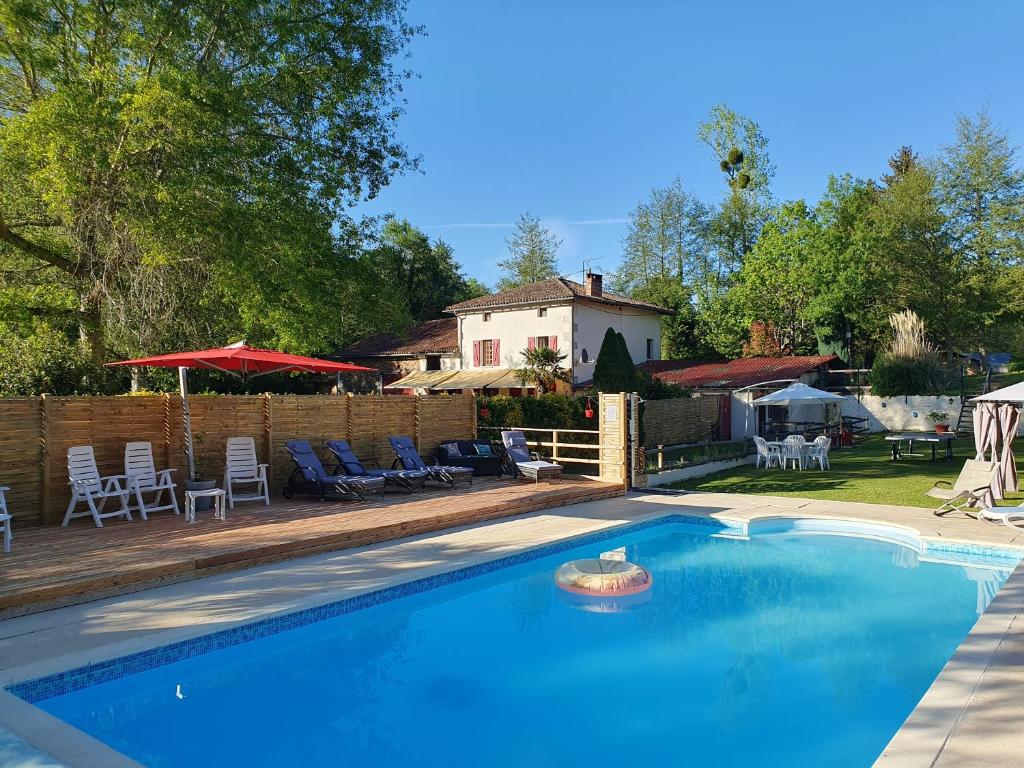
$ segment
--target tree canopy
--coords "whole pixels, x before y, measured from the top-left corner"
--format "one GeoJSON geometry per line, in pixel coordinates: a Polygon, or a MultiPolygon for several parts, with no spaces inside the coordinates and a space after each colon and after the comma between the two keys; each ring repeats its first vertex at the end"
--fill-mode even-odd
{"type": "Polygon", "coordinates": [[[403,73],[392,64],[416,30],[405,23],[401,0],[300,0],[287,4],[258,0],[231,3],[130,2],[109,4],[71,0],[49,4],[17,2],[0,6],[0,266],[6,274],[0,304],[4,320],[22,323],[34,316],[79,329],[95,362],[105,359],[109,342],[122,354],[213,337],[224,327],[297,352],[321,348],[363,324],[356,315],[376,298],[370,274],[359,265],[361,229],[344,215],[348,205],[376,193],[394,174],[415,164],[394,135],[403,73]]]}
{"type": "Polygon", "coordinates": [[[540,219],[527,212],[521,215],[517,223],[515,232],[506,240],[510,255],[497,265],[504,272],[498,283],[499,290],[505,290],[537,282],[558,276],[557,261],[557,253],[562,241],[540,223],[540,219]]]}

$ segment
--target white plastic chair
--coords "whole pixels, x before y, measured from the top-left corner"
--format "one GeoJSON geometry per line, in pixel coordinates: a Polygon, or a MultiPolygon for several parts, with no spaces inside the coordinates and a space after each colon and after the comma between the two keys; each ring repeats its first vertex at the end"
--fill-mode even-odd
{"type": "Polygon", "coordinates": [[[829,454],[829,450],[831,446],[831,438],[827,436],[823,435],[818,437],[808,446],[806,456],[807,462],[811,467],[817,461],[821,470],[830,469],[829,454]]]}
{"type": "Polygon", "coordinates": [[[254,439],[250,437],[233,437],[228,439],[224,483],[229,508],[233,509],[236,501],[262,501],[269,507],[269,493],[266,472],[268,465],[258,463],[254,439]],[[245,494],[235,494],[233,488],[233,484],[256,485],[255,493],[245,494]]]}
{"type": "Polygon", "coordinates": [[[137,503],[129,509],[139,512],[142,519],[148,520],[147,513],[173,509],[177,516],[180,512],[174,490],[176,486],[170,475],[177,470],[171,468],[158,471],[155,468],[151,443],[147,441],[126,443],[124,463],[126,476],[132,479],[132,490],[137,503]],[[155,493],[155,497],[151,504],[147,505],[144,500],[144,494],[155,493]],[[165,490],[169,496],[169,503],[161,504],[165,490]]]}
{"type": "Polygon", "coordinates": [[[124,516],[128,521],[132,520],[129,505],[129,497],[132,481],[127,475],[114,475],[101,477],[98,471],[92,446],[75,446],[68,449],[67,453],[69,478],[72,494],[62,525],[66,527],[71,519],[78,517],[91,516],[97,527],[103,527],[102,518],[124,516]],[[108,498],[117,498],[121,505],[116,511],[102,512],[108,498]],[[76,506],[83,501],[87,506],[87,511],[75,512],[76,506]]]}
{"type": "Polygon", "coordinates": [[[12,523],[12,517],[9,513],[6,502],[5,496],[5,492],[11,489],[7,486],[0,486],[0,529],[3,533],[3,551],[8,554],[11,550],[11,542],[13,538],[12,523]]]}
{"type": "Polygon", "coordinates": [[[762,467],[769,468],[776,466],[781,468],[782,464],[782,457],[778,446],[774,445],[768,445],[767,441],[762,437],[758,436],[753,437],[757,453],[756,460],[756,467],[762,467]]]}
{"type": "Polygon", "coordinates": [[[783,464],[783,468],[788,468],[791,461],[795,462],[798,469],[803,470],[805,463],[805,453],[806,441],[801,435],[790,435],[783,440],[781,452],[783,464]]]}

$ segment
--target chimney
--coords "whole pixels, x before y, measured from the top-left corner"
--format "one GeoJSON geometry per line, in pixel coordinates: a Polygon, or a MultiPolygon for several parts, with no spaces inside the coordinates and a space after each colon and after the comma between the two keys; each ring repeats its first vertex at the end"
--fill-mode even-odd
{"type": "Polygon", "coordinates": [[[586,295],[596,297],[602,297],[602,275],[590,272],[586,272],[584,286],[586,295]]]}

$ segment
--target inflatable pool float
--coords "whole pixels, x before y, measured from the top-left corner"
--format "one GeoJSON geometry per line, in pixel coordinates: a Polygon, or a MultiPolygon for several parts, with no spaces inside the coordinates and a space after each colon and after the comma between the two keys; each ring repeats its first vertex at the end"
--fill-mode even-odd
{"type": "Polygon", "coordinates": [[[564,564],[558,568],[555,574],[555,582],[562,590],[582,595],[608,597],[634,595],[648,590],[653,582],[650,572],[640,566],[626,561],[600,558],[575,560],[564,564]]]}

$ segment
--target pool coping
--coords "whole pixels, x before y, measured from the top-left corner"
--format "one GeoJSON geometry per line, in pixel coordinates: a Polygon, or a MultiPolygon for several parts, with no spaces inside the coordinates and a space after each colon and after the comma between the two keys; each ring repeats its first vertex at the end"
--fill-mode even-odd
{"type": "MultiPolygon", "coordinates": [[[[500,570],[593,542],[614,538],[624,532],[675,523],[716,526],[731,535],[748,536],[752,528],[777,528],[824,522],[831,531],[818,529],[809,532],[881,537],[870,533],[900,531],[904,538],[916,538],[922,555],[931,547],[936,551],[978,553],[994,550],[1024,552],[1023,546],[983,544],[972,540],[924,536],[915,527],[843,515],[824,515],[793,510],[790,514],[713,514],[681,505],[682,510],[663,509],[632,513],[629,519],[609,520],[594,530],[557,535],[542,543],[528,544],[496,557],[486,550],[467,562],[415,569],[355,591],[341,590],[311,595],[288,606],[224,624],[223,628],[212,633],[201,625],[176,628],[3,670],[0,674],[0,724],[56,758],[77,766],[133,766],[138,764],[103,743],[6,690],[51,675],[66,675],[82,666],[101,664],[135,654],[148,654],[175,644],[235,632],[254,625],[271,623],[306,612],[317,612],[341,602],[353,605],[342,613],[500,570]],[[421,587],[412,592],[402,590],[411,584],[421,587]]],[[[912,752],[902,749],[904,731],[913,723],[916,714],[937,688],[969,701],[974,686],[964,682],[962,651],[971,643],[972,653],[966,664],[980,680],[998,644],[989,638],[984,664],[978,665],[978,649],[972,641],[978,632],[1009,631],[1014,617],[1024,604],[1014,604],[1005,591],[1011,581],[1024,587],[1024,564],[1017,567],[991,605],[965,639],[876,763],[886,767],[923,765],[920,746],[912,752]],[[949,670],[958,671],[958,685],[951,687],[946,677],[949,670]],[[897,762],[905,756],[918,762],[897,762]]],[[[941,727],[932,731],[940,753],[944,742],[941,727]]],[[[330,616],[322,615],[301,623],[321,620],[330,616]]],[[[412,538],[431,538],[440,532],[412,538]]]]}

